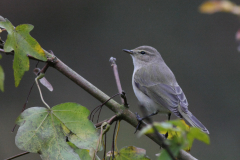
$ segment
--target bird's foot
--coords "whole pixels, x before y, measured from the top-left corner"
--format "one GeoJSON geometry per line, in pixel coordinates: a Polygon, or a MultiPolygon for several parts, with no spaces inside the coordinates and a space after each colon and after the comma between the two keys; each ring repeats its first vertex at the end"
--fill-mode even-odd
{"type": "Polygon", "coordinates": [[[145,118],[141,118],[139,114],[136,112],[135,114],[138,121],[138,124],[134,133],[134,135],[137,131],[138,129],[139,131],[140,124],[141,126],[142,120],[145,118]]]}
{"type": "Polygon", "coordinates": [[[164,133],[164,136],[167,140],[168,136],[168,131],[165,135],[164,133]]]}
{"type": "Polygon", "coordinates": [[[122,91],[121,95],[121,99],[122,97],[124,101],[124,106],[128,108],[129,108],[129,104],[128,104],[125,91],[122,91]]]}

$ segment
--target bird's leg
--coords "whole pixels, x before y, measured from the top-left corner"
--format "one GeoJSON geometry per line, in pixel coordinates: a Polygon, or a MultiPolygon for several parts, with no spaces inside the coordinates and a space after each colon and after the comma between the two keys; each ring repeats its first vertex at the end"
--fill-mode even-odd
{"type": "Polygon", "coordinates": [[[122,97],[124,101],[124,106],[128,108],[129,108],[129,106],[127,100],[125,91],[122,91],[121,95],[121,99],[122,97]]]}
{"type": "MultiPolygon", "coordinates": [[[[170,121],[171,113],[168,113],[168,121],[170,121]]],[[[167,140],[168,137],[168,132],[164,135],[167,140]]]]}
{"type": "Polygon", "coordinates": [[[168,121],[170,121],[171,115],[171,113],[168,113],[168,121]]]}
{"type": "Polygon", "coordinates": [[[141,118],[137,112],[135,113],[136,115],[136,117],[138,121],[139,121],[135,131],[134,133],[138,132],[136,131],[139,130],[140,124],[141,126],[142,120],[143,120],[150,117],[155,115],[159,113],[157,112],[155,112],[149,115],[142,118],[141,118]]]}

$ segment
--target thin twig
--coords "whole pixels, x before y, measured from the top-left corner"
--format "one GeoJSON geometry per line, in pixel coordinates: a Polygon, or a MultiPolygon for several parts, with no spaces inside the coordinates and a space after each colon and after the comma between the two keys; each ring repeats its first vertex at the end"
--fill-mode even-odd
{"type": "Polygon", "coordinates": [[[118,148],[117,147],[117,139],[120,128],[120,120],[116,122],[118,122],[117,132],[115,138],[115,145],[117,153],[119,152],[118,148]]]}
{"type": "Polygon", "coordinates": [[[99,119],[101,111],[103,107],[101,106],[98,114],[97,123],[99,122],[99,119]]]}
{"type": "Polygon", "coordinates": [[[96,112],[100,109],[100,111],[98,115],[97,123],[98,123],[99,117],[101,110],[101,109],[103,106],[104,105],[108,102],[113,98],[117,96],[118,95],[120,95],[120,93],[118,93],[114,95],[100,105],[93,109],[90,114],[89,116],[89,120],[92,120],[93,123],[94,116],[96,112]],[[91,119],[92,114],[93,116],[91,119]],[[95,112],[94,111],[95,109],[96,111],[95,112]],[[94,114],[93,115],[93,111],[94,113],[94,114]]]}
{"type": "Polygon", "coordinates": [[[104,136],[104,141],[105,139],[104,146],[104,160],[105,160],[106,156],[106,150],[107,136],[107,131],[104,136]]]}
{"type": "Polygon", "coordinates": [[[49,67],[49,63],[45,63],[47,64],[41,69],[40,73],[45,73],[49,67]]]}
{"type": "Polygon", "coordinates": [[[116,120],[113,134],[112,147],[112,160],[114,160],[115,156],[115,153],[114,155],[115,151],[114,153],[115,149],[115,134],[117,125],[117,121],[116,120]]]}
{"type": "Polygon", "coordinates": [[[24,152],[19,154],[6,159],[4,160],[11,160],[16,158],[30,153],[31,152],[24,152]]]}
{"type": "Polygon", "coordinates": [[[110,119],[108,119],[103,121],[96,124],[95,125],[96,128],[99,128],[102,124],[102,123],[106,122],[111,125],[112,123],[118,120],[118,119],[117,115],[112,116],[110,119]]]}
{"type": "MultiPolygon", "coordinates": [[[[96,110],[92,115],[93,115],[91,121],[93,122],[95,114],[102,108],[102,106],[98,106],[96,110]]],[[[95,109],[94,108],[94,110],[95,110],[95,109]]],[[[97,121],[97,123],[98,123],[98,122],[97,121]]]]}
{"type": "MultiPolygon", "coordinates": [[[[113,69],[114,75],[116,82],[119,94],[120,93],[122,93],[122,89],[120,80],[118,72],[118,69],[116,63],[116,58],[112,57],[111,56],[110,60],[109,60],[111,65],[113,69]]],[[[124,104],[124,100],[121,96],[121,100],[122,104],[124,104]]]]}

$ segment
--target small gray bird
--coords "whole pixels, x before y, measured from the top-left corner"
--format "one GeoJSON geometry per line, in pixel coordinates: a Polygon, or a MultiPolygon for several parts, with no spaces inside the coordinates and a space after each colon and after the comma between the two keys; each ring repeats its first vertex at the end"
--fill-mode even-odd
{"type": "Polygon", "coordinates": [[[168,114],[172,112],[178,117],[186,119],[192,126],[200,128],[205,133],[209,134],[209,132],[206,128],[188,109],[188,103],[186,98],[181,88],[178,84],[174,75],[170,69],[165,63],[160,54],[155,48],[148,46],[141,46],[131,50],[124,49],[124,51],[130,54],[133,60],[134,68],[132,79],[132,83],[133,89],[137,98],[141,104],[141,105],[145,107],[149,114],[153,115],[159,112],[168,114]]]}

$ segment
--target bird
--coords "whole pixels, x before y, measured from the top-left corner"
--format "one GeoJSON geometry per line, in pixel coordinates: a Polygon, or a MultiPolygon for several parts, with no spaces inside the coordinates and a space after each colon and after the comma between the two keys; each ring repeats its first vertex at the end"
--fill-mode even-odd
{"type": "Polygon", "coordinates": [[[175,77],[171,69],[167,66],[162,57],[160,53],[153,47],[144,45],[131,50],[125,49],[122,50],[130,54],[133,60],[134,69],[132,77],[132,84],[134,92],[137,98],[140,103],[147,111],[150,116],[154,115],[158,113],[169,114],[173,113],[180,119],[184,118],[187,121],[194,127],[200,128],[203,133],[209,134],[209,132],[205,126],[189,111],[188,106],[188,102],[184,93],[180,86],[179,86],[175,77]]]}

